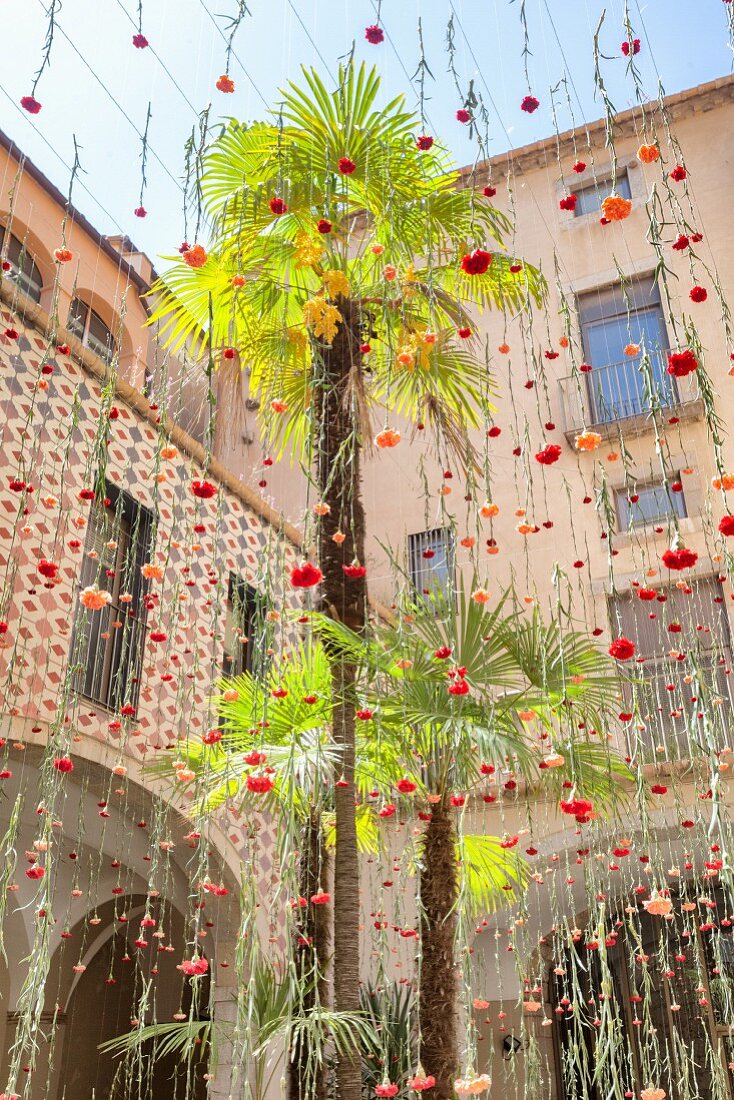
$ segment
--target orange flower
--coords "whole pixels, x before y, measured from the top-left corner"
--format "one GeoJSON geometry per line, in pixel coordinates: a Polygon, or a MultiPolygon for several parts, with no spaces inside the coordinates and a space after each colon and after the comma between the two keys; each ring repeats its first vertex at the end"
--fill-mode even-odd
{"type": "Polygon", "coordinates": [[[669,898],[661,897],[656,891],[649,900],[642,902],[647,913],[651,915],[665,916],[671,913],[673,908],[673,903],[669,898]]]}
{"type": "Polygon", "coordinates": [[[73,252],[67,248],[62,247],[56,249],[54,252],[55,259],[60,263],[65,263],[70,262],[73,258],[73,252]]]}
{"type": "Polygon", "coordinates": [[[723,489],[729,491],[734,489],[734,475],[723,474],[721,478],[716,478],[712,479],[712,487],[717,490],[723,489]]]}
{"type": "Polygon", "coordinates": [[[565,336],[561,336],[558,341],[560,347],[565,349],[569,347],[569,339],[565,336]]]}
{"type": "Polygon", "coordinates": [[[559,753],[552,752],[547,754],[543,758],[542,763],[545,768],[553,768],[562,767],[565,763],[565,757],[559,753]]]}
{"type": "Polygon", "coordinates": [[[178,455],[178,452],[176,447],[172,445],[167,445],[163,447],[162,446],[160,454],[162,459],[169,460],[175,459],[178,455]]]}
{"type": "Polygon", "coordinates": [[[340,531],[336,531],[332,536],[332,540],[338,545],[340,545],[346,540],[346,534],[340,531]]]}
{"type": "Polygon", "coordinates": [[[629,357],[636,357],[640,352],[641,348],[639,344],[634,343],[630,343],[625,346],[624,350],[624,354],[629,357]]]}
{"type": "Polygon", "coordinates": [[[246,283],[245,275],[240,274],[234,275],[231,281],[231,285],[236,288],[242,288],[246,283]]]}
{"type": "Polygon", "coordinates": [[[471,536],[464,536],[460,541],[460,545],[465,548],[471,549],[475,544],[476,540],[471,536]]]}
{"type": "Polygon", "coordinates": [[[498,346],[498,350],[502,355],[508,354],[510,350],[510,345],[504,342],[498,346]]]}
{"type": "Polygon", "coordinates": [[[376,446],[382,449],[395,447],[400,443],[401,437],[400,432],[392,429],[387,428],[376,434],[375,441],[376,446]]]}
{"type": "Polygon", "coordinates": [[[330,514],[331,509],[329,504],[323,501],[315,503],[313,509],[314,514],[318,516],[325,516],[330,514]]]}
{"type": "Polygon", "coordinates": [[[620,221],[626,219],[630,214],[632,207],[632,202],[613,192],[602,201],[602,212],[604,217],[609,221],[620,221]]]}
{"type": "Polygon", "coordinates": [[[233,93],[235,90],[235,82],[227,75],[223,73],[216,82],[217,89],[224,93],[233,93]]]}
{"type": "Polygon", "coordinates": [[[83,606],[90,610],[100,610],[112,601],[112,597],[111,593],[105,590],[101,590],[96,586],[89,586],[82,590],[80,596],[80,600],[83,606]]]}
{"type": "Polygon", "coordinates": [[[471,597],[474,602],[480,605],[488,603],[491,597],[490,593],[485,588],[479,588],[473,592],[471,597]]]}
{"type": "Polygon", "coordinates": [[[182,253],[182,258],[186,264],[192,268],[197,269],[203,267],[207,260],[207,253],[202,245],[197,244],[182,253]]]}
{"type": "Polygon", "coordinates": [[[395,281],[397,274],[397,270],[393,265],[387,264],[383,269],[383,274],[384,278],[388,281],[395,281]]]}
{"type": "Polygon", "coordinates": [[[145,579],[154,580],[162,580],[164,575],[164,571],[162,567],[154,563],[146,563],[141,566],[141,573],[145,579]]]}
{"type": "Polygon", "coordinates": [[[480,508],[480,513],[483,518],[492,518],[499,514],[499,506],[493,503],[487,502],[480,508]]]}
{"type": "Polygon", "coordinates": [[[414,360],[414,353],[411,351],[406,349],[398,353],[397,358],[398,363],[403,366],[410,366],[414,360]]]}
{"type": "Polygon", "coordinates": [[[593,451],[600,445],[602,438],[600,434],[592,431],[587,430],[578,434],[575,439],[575,445],[578,451],[583,452],[589,452],[593,451]]]}
{"type": "Polygon", "coordinates": [[[284,401],[277,399],[273,399],[270,404],[271,411],[277,414],[281,414],[287,412],[289,406],[284,401]]]}
{"type": "Polygon", "coordinates": [[[618,452],[614,452],[609,452],[607,456],[607,460],[611,462],[618,461],[620,456],[618,452]]]}
{"type": "Polygon", "coordinates": [[[660,156],[660,150],[656,144],[646,145],[642,144],[637,151],[637,157],[642,163],[649,164],[658,160],[660,156]]]}

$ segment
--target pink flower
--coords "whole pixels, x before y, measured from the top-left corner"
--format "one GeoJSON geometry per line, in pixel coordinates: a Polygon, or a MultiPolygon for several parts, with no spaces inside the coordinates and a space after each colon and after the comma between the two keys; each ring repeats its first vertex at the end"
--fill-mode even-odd
{"type": "Polygon", "coordinates": [[[28,112],[35,115],[39,113],[42,108],[41,103],[36,100],[32,95],[22,97],[20,102],[22,107],[28,112]]]}
{"type": "Polygon", "coordinates": [[[538,99],[531,95],[526,95],[521,102],[521,110],[531,115],[538,108],[540,104],[538,99]]]}
{"type": "Polygon", "coordinates": [[[180,964],[180,968],[185,975],[190,976],[199,976],[205,974],[208,970],[208,960],[201,956],[195,956],[190,960],[186,960],[180,964]]]}
{"type": "MultiPolygon", "coordinates": [[[[640,52],[641,44],[640,39],[634,38],[632,46],[632,52],[635,56],[640,52]]],[[[629,41],[624,41],[621,45],[621,51],[624,56],[630,56],[630,45],[629,41]]]]}
{"type": "Polygon", "coordinates": [[[365,39],[371,44],[381,44],[384,40],[384,31],[377,25],[370,25],[365,28],[365,39]]]}
{"type": "Polygon", "coordinates": [[[422,151],[430,150],[434,143],[434,137],[427,135],[422,135],[417,138],[416,143],[417,148],[422,151]]]}
{"type": "Polygon", "coordinates": [[[463,108],[456,110],[456,119],[460,122],[465,124],[469,122],[471,118],[470,112],[463,108]]]}
{"type": "Polygon", "coordinates": [[[143,218],[147,216],[147,211],[142,205],[134,209],[134,215],[139,218],[143,218]]]}
{"type": "Polygon", "coordinates": [[[141,33],[136,33],[132,38],[132,42],[134,46],[138,49],[143,49],[149,46],[149,42],[146,37],[141,33]]]}

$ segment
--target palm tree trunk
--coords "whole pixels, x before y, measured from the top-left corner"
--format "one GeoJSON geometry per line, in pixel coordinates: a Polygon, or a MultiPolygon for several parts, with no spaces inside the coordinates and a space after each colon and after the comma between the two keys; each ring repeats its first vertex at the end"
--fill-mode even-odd
{"type": "MultiPolygon", "coordinates": [[[[328,1002],[327,966],[330,937],[330,906],[310,904],[310,898],[316,893],[326,888],[329,879],[328,854],[325,848],[321,816],[316,808],[312,807],[304,829],[299,871],[299,891],[308,903],[299,913],[293,947],[294,962],[302,990],[298,1015],[305,1015],[318,1004],[325,1006],[328,1002]]],[[[289,1053],[287,1080],[287,1100],[313,1100],[326,1094],[326,1066],[317,1064],[313,1051],[306,1042],[297,1040],[289,1053]]]]}
{"type": "MultiPolygon", "coordinates": [[[[342,567],[355,561],[365,564],[365,519],[361,496],[360,454],[361,444],[359,416],[355,409],[355,396],[361,383],[361,311],[358,303],[340,296],[336,302],[343,319],[331,346],[320,351],[320,367],[315,368],[315,384],[319,399],[318,452],[316,458],[316,480],[321,497],[331,510],[322,519],[319,532],[319,564],[322,571],[322,608],[326,614],[361,634],[365,631],[367,611],[367,587],[365,578],[347,578],[342,567]],[[341,541],[333,541],[338,531],[346,537],[341,541]]],[[[339,777],[335,792],[336,842],[334,860],[334,938],[333,963],[334,1004],[337,1012],[359,1013],[359,931],[360,910],[359,871],[355,807],[355,667],[332,652],[331,663],[333,700],[333,743],[340,752],[339,777]]],[[[361,1100],[361,1059],[356,1047],[352,1055],[338,1059],[336,1081],[339,1100],[361,1100]]]]}
{"type": "Polygon", "coordinates": [[[458,891],[458,869],[456,863],[456,840],[454,820],[446,797],[432,807],[432,816],[425,833],[424,848],[420,878],[421,925],[421,962],[419,1007],[420,1039],[420,1061],[426,1073],[435,1076],[436,1086],[430,1093],[432,1100],[454,1100],[453,1084],[458,1074],[459,1064],[456,1012],[457,982],[455,959],[456,914],[455,907],[458,891]]]}

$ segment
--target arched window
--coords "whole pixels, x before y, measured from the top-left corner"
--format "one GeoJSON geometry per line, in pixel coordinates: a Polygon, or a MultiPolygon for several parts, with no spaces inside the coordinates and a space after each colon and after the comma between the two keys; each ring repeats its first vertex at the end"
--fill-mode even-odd
{"type": "Polygon", "coordinates": [[[72,301],[69,311],[67,322],[68,329],[74,335],[87,347],[107,363],[111,363],[116,351],[116,343],[111,331],[99,315],[85,302],[76,296],[72,301]]]}
{"type": "Polygon", "coordinates": [[[556,1022],[558,1091],[563,1100],[597,1100],[638,1093],[652,1083],[666,1090],[668,1097],[695,1097],[708,1100],[734,1100],[734,1050],[731,1025],[734,1020],[734,934],[730,894],[723,886],[670,885],[673,910],[669,920],[648,915],[644,910],[621,909],[601,945],[595,932],[562,949],[560,964],[551,970],[549,991],[556,1022]],[[607,1021],[604,1044],[596,1041],[605,1013],[607,1021]],[[687,1076],[690,1092],[680,1084],[687,1076]]]}
{"type": "Polygon", "coordinates": [[[43,283],[42,275],[26,245],[6,228],[0,225],[0,254],[4,262],[10,265],[9,269],[4,273],[5,277],[15,282],[23,294],[30,298],[36,303],[40,302],[43,283]]]}

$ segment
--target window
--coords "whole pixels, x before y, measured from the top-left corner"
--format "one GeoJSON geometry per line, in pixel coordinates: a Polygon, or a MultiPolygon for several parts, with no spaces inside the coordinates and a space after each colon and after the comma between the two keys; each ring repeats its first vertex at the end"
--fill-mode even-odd
{"type": "Polygon", "coordinates": [[[0,254],[4,262],[10,263],[10,269],[4,276],[16,283],[21,292],[36,302],[40,302],[43,283],[42,275],[26,245],[5,228],[0,225],[0,254]]]}
{"type": "Polygon", "coordinates": [[[224,631],[224,655],[222,671],[227,678],[234,678],[246,672],[262,676],[267,666],[266,640],[264,636],[265,618],[264,596],[236,574],[230,573],[229,578],[224,631]]]}
{"type": "Polygon", "coordinates": [[[608,997],[618,1025],[614,1040],[603,1059],[595,1059],[595,1017],[599,1011],[598,996],[605,977],[598,952],[585,950],[584,937],[571,947],[563,947],[563,965],[550,971],[549,998],[554,1008],[570,1002],[571,1007],[557,1015],[558,1092],[559,1096],[599,1100],[628,1090],[636,1095],[649,1084],[649,1068],[643,1053],[647,1045],[634,1018],[641,1016],[656,1033],[661,1056],[655,1083],[672,1096],[680,1095],[680,1083],[693,1066],[691,1095],[732,1099],[732,1079],[725,1071],[731,1057],[729,1023],[733,927],[719,924],[715,936],[701,931],[698,920],[686,921],[680,903],[702,893],[711,898],[715,906],[704,919],[718,922],[730,912],[731,899],[723,886],[690,882],[686,891],[682,884],[668,883],[674,908],[672,919],[663,921],[641,910],[631,920],[626,912],[611,913],[621,919],[608,921],[609,933],[614,927],[616,943],[606,953],[610,987],[608,997]],[[665,966],[651,965],[643,972],[635,960],[640,954],[673,960],[682,950],[685,962],[675,966],[674,981],[665,979],[665,966]],[[634,1003],[640,997],[645,1006],[634,1003]]]}
{"type": "Polygon", "coordinates": [[[684,493],[671,491],[664,483],[650,483],[616,491],[615,495],[619,529],[623,531],[633,527],[640,527],[665,523],[674,517],[683,518],[688,515],[684,493]]]}
{"type": "Polygon", "coordinates": [[[106,507],[98,502],[93,503],[89,517],[85,554],[79,580],[79,590],[97,583],[112,594],[112,601],[101,611],[89,612],[79,604],[72,643],[72,662],[78,669],[77,690],[89,699],[114,711],[124,704],[137,705],[144,642],[146,585],[140,569],[148,557],[151,526],[151,514],[131,497],[108,482],[105,491],[111,505],[106,507]]]}
{"type": "MultiPolygon", "coordinates": [[[[637,658],[644,659],[630,664],[630,680],[624,683],[625,709],[635,714],[635,724],[628,727],[629,751],[649,758],[655,755],[656,746],[665,742],[672,758],[690,756],[689,743],[698,741],[702,734],[697,697],[724,700],[727,706],[711,706],[713,724],[724,722],[732,704],[732,644],[722,585],[716,577],[694,578],[681,589],[675,584],[658,588],[654,599],[641,599],[636,590],[611,600],[609,608],[613,634],[626,636],[635,642],[637,658]]],[[[726,740],[724,727],[718,732],[726,740]]]]}
{"type": "MultiPolygon", "coordinates": [[[[570,189],[577,199],[575,210],[575,217],[600,212],[602,200],[612,193],[612,185],[611,176],[605,179],[594,181],[582,187],[570,189]]],[[[616,181],[615,191],[620,197],[631,199],[631,190],[628,176],[626,171],[619,174],[616,181]]]]}
{"type": "Polygon", "coordinates": [[[411,534],[408,539],[410,577],[413,585],[419,594],[423,596],[433,594],[448,601],[452,599],[455,587],[454,572],[454,541],[452,531],[447,528],[438,528],[433,530],[411,534]]]}
{"type": "Polygon", "coordinates": [[[586,376],[592,423],[603,424],[648,413],[654,400],[664,407],[676,404],[678,396],[674,378],[667,373],[667,337],[659,291],[653,279],[648,277],[579,295],[578,308],[584,354],[592,369],[586,376]],[[625,354],[625,347],[638,344],[641,353],[631,356],[625,354]]]}
{"type": "Polygon", "coordinates": [[[75,297],[70,306],[67,323],[69,331],[79,339],[84,345],[101,358],[108,364],[112,363],[116,349],[115,340],[110,330],[98,314],[86,303],[75,297]]]}

